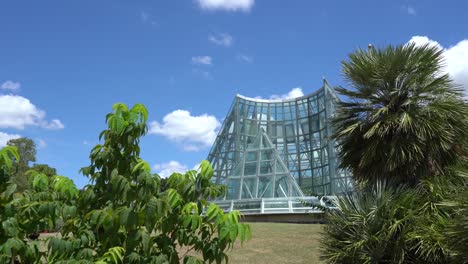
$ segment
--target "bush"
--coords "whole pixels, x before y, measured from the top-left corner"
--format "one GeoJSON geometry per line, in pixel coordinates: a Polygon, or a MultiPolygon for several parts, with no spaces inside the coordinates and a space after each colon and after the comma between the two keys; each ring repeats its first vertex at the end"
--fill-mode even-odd
{"type": "Polygon", "coordinates": [[[438,200],[433,198],[434,193],[426,193],[405,186],[393,187],[382,182],[378,182],[362,191],[340,197],[336,201],[337,209],[328,213],[328,223],[322,238],[323,259],[328,263],[448,263],[449,255],[449,249],[444,238],[444,230],[448,227],[449,216],[437,206],[438,200]]]}

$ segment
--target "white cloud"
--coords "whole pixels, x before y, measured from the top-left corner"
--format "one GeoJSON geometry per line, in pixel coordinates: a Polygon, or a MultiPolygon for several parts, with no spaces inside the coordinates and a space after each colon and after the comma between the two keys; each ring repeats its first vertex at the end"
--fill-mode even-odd
{"type": "Polygon", "coordinates": [[[0,95],[0,128],[8,128],[23,129],[27,126],[39,126],[48,129],[63,129],[64,127],[60,120],[54,119],[49,123],[45,118],[45,112],[37,107],[31,103],[29,99],[16,95],[0,95]]]}
{"type": "Polygon", "coordinates": [[[253,58],[250,56],[243,54],[239,54],[237,57],[237,59],[244,62],[251,63],[253,62],[253,58]]]}
{"type": "Polygon", "coordinates": [[[10,80],[8,80],[1,84],[0,88],[5,90],[16,91],[20,89],[21,85],[19,82],[14,82],[10,80]]]}
{"type": "Polygon", "coordinates": [[[199,56],[195,57],[191,57],[193,58],[191,59],[193,64],[197,64],[210,65],[212,64],[212,58],[209,56],[199,56]]]}
{"type": "Polygon", "coordinates": [[[20,138],[21,136],[17,134],[10,134],[2,132],[0,132],[0,147],[2,147],[6,146],[7,142],[12,139],[20,138]]]}
{"type": "Polygon", "coordinates": [[[160,177],[165,178],[169,177],[171,174],[175,172],[180,173],[184,173],[188,171],[188,167],[176,161],[170,161],[167,163],[157,164],[153,166],[153,168],[160,177]]]}
{"type": "MultiPolygon", "coordinates": [[[[292,90],[285,94],[279,95],[272,95],[266,99],[273,100],[282,100],[291,99],[303,96],[304,95],[302,89],[299,87],[295,88],[292,89],[292,90]]],[[[257,96],[256,99],[265,99],[264,97],[257,96]]]]}
{"type": "Polygon", "coordinates": [[[56,119],[52,119],[51,122],[47,122],[45,121],[41,122],[41,126],[44,128],[54,130],[63,129],[64,127],[63,123],[60,120],[56,119]]]}
{"type": "Polygon", "coordinates": [[[416,9],[414,7],[407,5],[409,6],[405,6],[401,7],[410,15],[415,16],[417,15],[416,9]]]}
{"type": "Polygon", "coordinates": [[[46,141],[42,139],[37,139],[37,142],[36,140],[38,148],[45,148],[47,145],[46,141]]]}
{"type": "Polygon", "coordinates": [[[213,43],[217,45],[228,47],[232,45],[233,41],[233,37],[227,33],[221,33],[223,34],[211,35],[210,35],[208,39],[213,43]]]}
{"type": "Polygon", "coordinates": [[[156,26],[157,24],[158,23],[154,20],[152,15],[147,12],[143,11],[140,14],[141,21],[146,24],[146,23],[151,25],[156,26]]]}
{"type": "Polygon", "coordinates": [[[453,79],[456,83],[463,86],[467,95],[468,95],[468,39],[465,39],[459,42],[455,45],[448,48],[444,48],[441,44],[436,41],[430,39],[426,36],[413,36],[409,42],[414,42],[418,46],[428,43],[431,45],[436,46],[444,50],[444,56],[446,61],[446,65],[445,69],[453,79]]]}
{"type": "Polygon", "coordinates": [[[195,69],[192,70],[193,73],[200,76],[204,79],[209,80],[213,80],[213,76],[210,71],[203,70],[195,68],[195,69]]]}
{"type": "Polygon", "coordinates": [[[253,6],[255,1],[253,0],[196,0],[196,1],[201,8],[207,10],[215,10],[236,11],[242,11],[246,12],[250,10],[253,6]]]}
{"type": "Polygon", "coordinates": [[[176,142],[182,146],[185,151],[197,151],[205,147],[211,146],[216,137],[221,124],[215,117],[207,114],[196,116],[192,116],[191,113],[185,110],[176,110],[164,116],[162,124],[156,121],[151,122],[150,125],[149,133],[152,134],[162,135],[166,137],[170,140],[176,142]]]}

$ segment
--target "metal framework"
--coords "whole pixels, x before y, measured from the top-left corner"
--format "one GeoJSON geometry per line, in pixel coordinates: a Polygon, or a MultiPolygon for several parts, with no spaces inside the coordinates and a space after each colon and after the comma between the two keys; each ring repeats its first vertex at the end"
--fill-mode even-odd
{"type": "MultiPolygon", "coordinates": [[[[227,195],[217,203],[228,204],[232,201],[243,204],[248,201],[260,201],[261,206],[265,204],[265,199],[272,199],[276,201],[296,201],[298,197],[321,195],[334,195],[348,190],[351,186],[349,173],[337,167],[336,144],[330,137],[332,131],[332,127],[329,121],[335,112],[335,106],[339,99],[325,79],[322,87],[314,93],[297,98],[285,100],[264,100],[237,95],[232,105],[208,157],[214,169],[214,180],[218,183],[228,185],[227,195]]],[[[231,207],[236,207],[234,203],[231,207]]],[[[294,207],[289,210],[294,211],[294,207]]]]}

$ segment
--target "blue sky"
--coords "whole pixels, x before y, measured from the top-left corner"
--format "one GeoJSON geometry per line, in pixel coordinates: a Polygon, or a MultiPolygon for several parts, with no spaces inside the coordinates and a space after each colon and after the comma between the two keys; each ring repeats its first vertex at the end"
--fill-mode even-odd
{"type": "Polygon", "coordinates": [[[235,0],[119,1],[115,0],[39,1],[0,1],[0,146],[10,138],[25,136],[34,139],[38,146],[37,163],[46,163],[58,169],[59,174],[71,177],[80,187],[87,183],[87,179],[79,175],[78,169],[89,164],[88,155],[101,130],[105,128],[104,118],[114,102],[145,103],[150,113],[150,133],[142,141],[142,157],[150,163],[156,172],[166,175],[168,171],[190,169],[207,156],[210,146],[229,107],[237,93],[252,97],[292,97],[312,92],[321,86],[323,75],[333,85],[345,85],[340,74],[340,63],[352,51],[369,43],[379,47],[389,44],[404,44],[412,39],[419,43],[429,41],[446,49],[448,70],[459,83],[468,86],[468,3],[464,1],[379,1],[235,0]]]}

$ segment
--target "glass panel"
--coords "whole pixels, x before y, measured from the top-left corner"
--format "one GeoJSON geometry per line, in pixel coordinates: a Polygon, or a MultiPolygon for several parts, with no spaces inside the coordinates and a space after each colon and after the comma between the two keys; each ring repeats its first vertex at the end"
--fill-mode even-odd
{"type": "Polygon", "coordinates": [[[258,186],[258,198],[272,198],[273,196],[273,177],[259,177],[258,186]]]}
{"type": "Polygon", "coordinates": [[[285,175],[278,175],[276,176],[275,189],[275,197],[288,197],[289,192],[289,188],[288,177],[285,175]]]}
{"type": "Polygon", "coordinates": [[[256,173],[257,163],[255,162],[248,162],[250,163],[245,163],[244,174],[245,175],[255,175],[256,173]]]}
{"type": "Polygon", "coordinates": [[[260,174],[271,174],[273,173],[273,169],[274,163],[273,161],[262,161],[260,167],[260,174]]]}
{"type": "Polygon", "coordinates": [[[300,129],[301,127],[302,134],[309,134],[309,125],[308,120],[302,120],[300,124],[300,129]]]}
{"type": "Polygon", "coordinates": [[[276,162],[276,173],[282,173],[286,172],[286,169],[282,166],[280,162],[276,162]]]}
{"type": "Polygon", "coordinates": [[[238,163],[234,170],[233,169],[232,176],[241,176],[242,174],[242,165],[243,163],[241,162],[239,163],[238,163]]]}
{"type": "Polygon", "coordinates": [[[269,160],[273,159],[273,150],[262,150],[261,153],[261,160],[269,160]]]}
{"type": "Polygon", "coordinates": [[[257,178],[244,178],[243,181],[242,192],[241,199],[252,199],[257,197],[256,192],[256,182],[257,178]]]}
{"type": "Polygon", "coordinates": [[[257,153],[259,152],[255,151],[250,151],[248,152],[247,153],[246,160],[247,162],[252,161],[257,161],[257,153]]]}
{"type": "Polygon", "coordinates": [[[240,179],[230,179],[226,181],[226,183],[228,190],[227,194],[226,199],[231,200],[235,199],[239,199],[240,183],[240,179]]]}
{"type": "Polygon", "coordinates": [[[283,137],[283,125],[281,124],[277,124],[276,127],[276,133],[277,137],[283,137]]]}
{"type": "Polygon", "coordinates": [[[312,131],[316,131],[320,130],[320,125],[318,116],[313,116],[311,120],[312,131]]]}
{"type": "Polygon", "coordinates": [[[267,132],[270,137],[272,138],[276,137],[276,124],[274,122],[270,122],[269,124],[268,122],[268,128],[267,132]]]}

